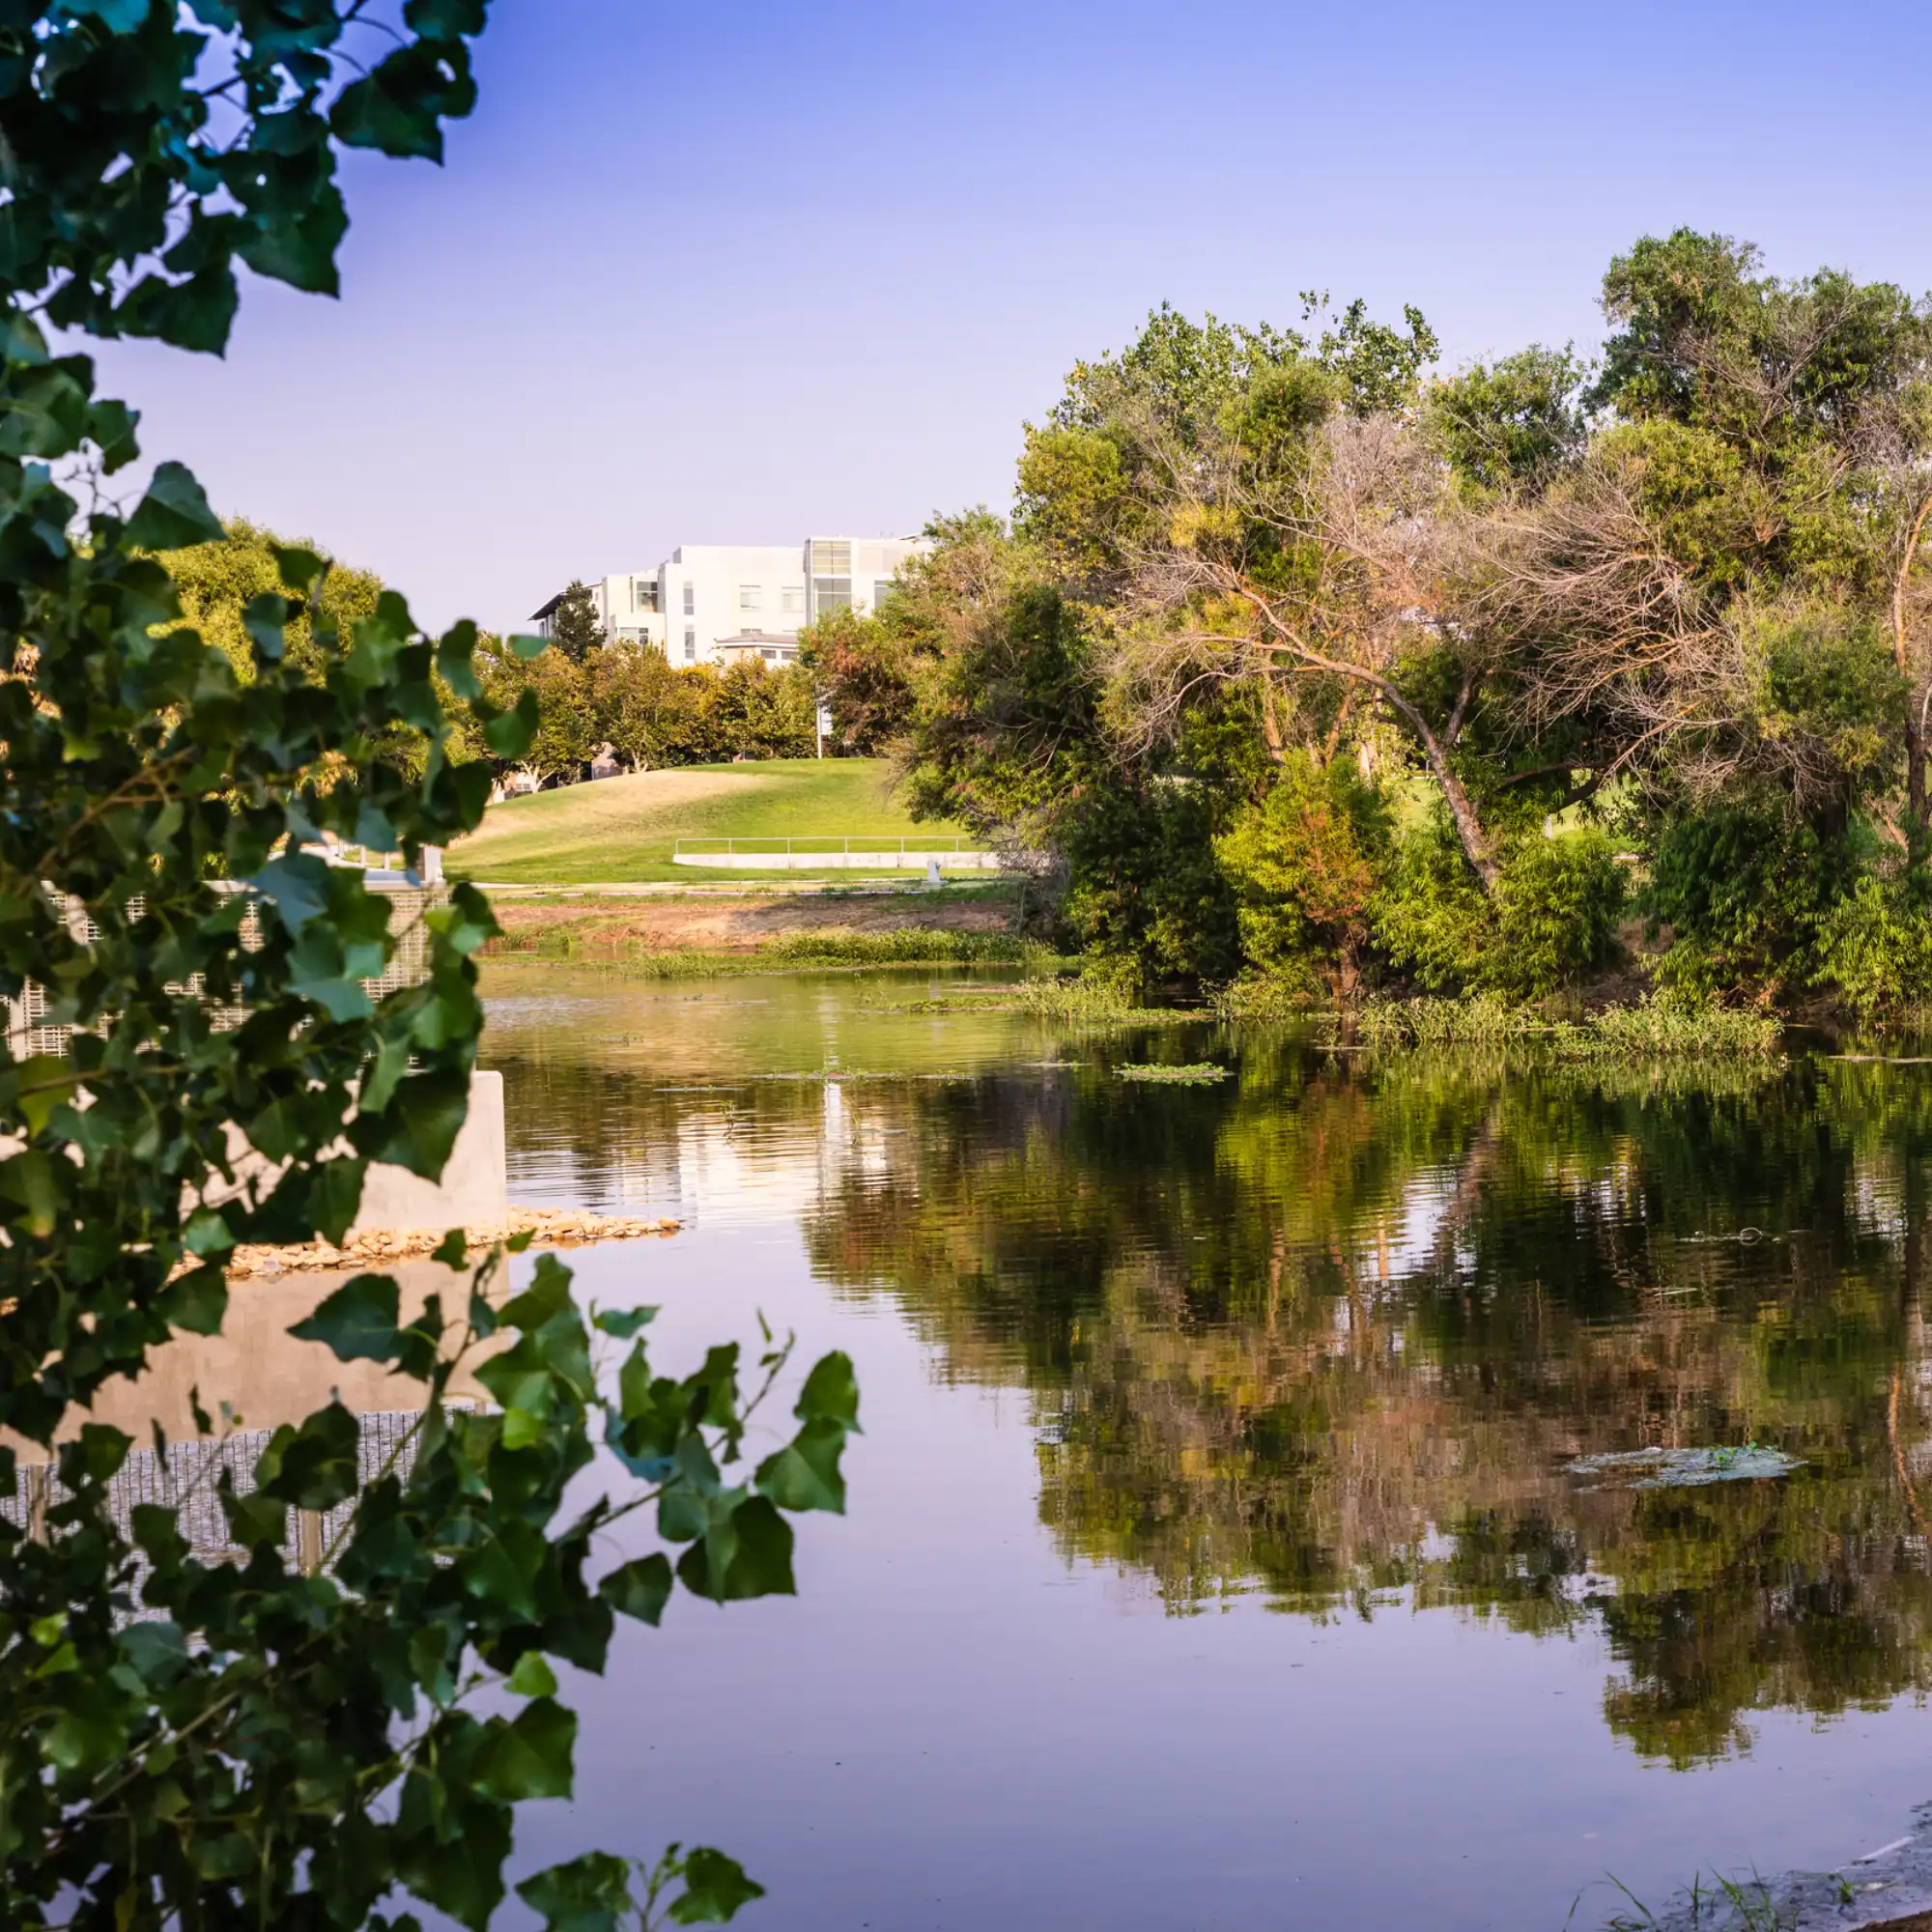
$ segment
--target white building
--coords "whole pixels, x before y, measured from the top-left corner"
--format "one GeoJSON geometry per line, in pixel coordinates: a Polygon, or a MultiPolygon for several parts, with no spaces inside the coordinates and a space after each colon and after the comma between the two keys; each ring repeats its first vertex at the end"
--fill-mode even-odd
{"type": "MultiPolygon", "coordinates": [[[[653,572],[606,577],[588,585],[601,626],[611,639],[651,643],[664,650],[672,665],[723,665],[752,657],[775,664],[796,660],[799,629],[841,607],[872,612],[905,561],[931,549],[923,538],[811,538],[798,546],[682,546],[653,572]]],[[[531,616],[539,633],[547,636],[559,598],[554,597],[531,616]]]]}

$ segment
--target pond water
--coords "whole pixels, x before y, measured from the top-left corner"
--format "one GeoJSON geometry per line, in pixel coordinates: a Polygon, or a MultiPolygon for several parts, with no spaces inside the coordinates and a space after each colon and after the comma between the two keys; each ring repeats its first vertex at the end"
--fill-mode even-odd
{"type": "Polygon", "coordinates": [[[597,1299],[663,1304],[654,1353],[680,1367],[713,1339],[794,1330],[801,1363],[839,1347],[858,1363],[866,1434],[849,1454],[850,1515],[800,1521],[798,1598],[714,1608],[680,1599],[660,1633],[627,1630],[605,1679],[580,1681],[579,1802],[532,1808],[520,1824],[520,1864],[600,1845],[644,1855],[671,1839],[724,1845],[770,1889],[747,1923],[767,1928],[1523,1928],[1599,1925],[1624,1902],[1608,1874],[1656,1906],[1698,1871],[1837,1865],[1899,1835],[1932,1786],[1931,1410],[1921,1275],[1932,1187],[1932,1070],[1796,1057],[1779,1068],[1559,1068],[1459,1056],[1337,1057],[1305,1040],[1192,1026],[1104,1036],[958,1002],[962,979],[873,974],[663,984],[509,965],[491,970],[489,1061],[504,1072],[514,1198],[682,1218],[675,1240],[587,1250],[571,1260],[597,1299]],[[1116,1069],[1145,1060],[1225,1065],[1218,1085],[1141,1085],[1116,1069]]]}

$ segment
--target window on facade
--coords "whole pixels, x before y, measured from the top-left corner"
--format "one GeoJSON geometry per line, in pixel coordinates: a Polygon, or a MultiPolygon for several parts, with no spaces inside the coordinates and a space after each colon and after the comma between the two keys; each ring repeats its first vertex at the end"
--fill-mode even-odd
{"type": "Polygon", "coordinates": [[[847,577],[815,577],[812,585],[812,602],[814,613],[821,616],[833,611],[849,608],[852,604],[852,580],[847,577]]]}
{"type": "Polygon", "coordinates": [[[658,587],[655,579],[640,578],[633,581],[634,609],[640,611],[655,611],[658,607],[658,587]]]}
{"type": "Polygon", "coordinates": [[[740,584],[739,593],[739,608],[741,611],[756,611],[762,610],[762,590],[760,584],[740,584]]]}
{"type": "Polygon", "coordinates": [[[851,545],[849,541],[812,540],[810,546],[810,574],[814,577],[849,577],[852,569],[851,545]]]}
{"type": "Polygon", "coordinates": [[[687,582],[683,587],[683,613],[688,616],[695,614],[695,585],[687,582]]]}
{"type": "Polygon", "coordinates": [[[805,608],[805,587],[801,585],[786,585],[781,589],[781,611],[786,614],[803,614],[805,608]]]}
{"type": "Polygon", "coordinates": [[[686,627],[684,631],[684,655],[687,662],[696,662],[696,632],[694,627],[686,627]]]}
{"type": "Polygon", "coordinates": [[[872,588],[872,607],[876,611],[887,596],[895,587],[895,581],[891,579],[874,581],[872,588]]]}

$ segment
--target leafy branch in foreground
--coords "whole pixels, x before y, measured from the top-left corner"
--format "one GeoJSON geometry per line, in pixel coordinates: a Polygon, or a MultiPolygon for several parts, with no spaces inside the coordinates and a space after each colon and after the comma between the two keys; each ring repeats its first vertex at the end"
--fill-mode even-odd
{"type": "MultiPolygon", "coordinates": [[[[134,411],[98,395],[89,358],[53,353],[46,327],[219,351],[239,299],[235,266],[330,294],[346,214],[334,176],[339,145],[440,159],[442,123],[471,105],[469,53],[485,0],[405,0],[400,27],[365,23],[363,0],[30,0],[0,14],[0,124],[7,131],[0,294],[0,996],[40,989],[55,1048],[35,1052],[16,1003],[0,1059],[0,1923],[81,1932],[414,1926],[406,1897],[482,1928],[501,1898],[517,1803],[570,1794],[577,1719],[558,1700],[554,1661],[599,1669],[620,1614],[656,1624],[676,1586],[717,1602],[791,1589],[789,1512],[843,1508],[838,1458],[857,1412],[849,1365],[831,1355],[806,1378],[792,1438],[736,1483],[748,1420],[787,1357],[768,1350],[749,1402],[728,1346],[681,1381],[653,1372],[634,1311],[594,1324],[630,1348],[605,1393],[566,1271],[551,1257],[499,1307],[479,1271],[453,1317],[438,1295],[405,1321],[393,1280],[356,1276],[295,1333],[422,1385],[415,1421],[370,1473],[368,1429],[340,1402],[274,1429],[249,1470],[215,1444],[216,1550],[195,1545],[172,1504],[134,1499],[131,1437],[84,1412],[144,1371],[174,1337],[220,1332],[236,1245],[344,1236],[372,1161],[439,1177],[464,1122],[482,1016],[473,955],[498,929],[482,895],[462,885],[423,916],[421,977],[378,997],[400,940],[388,898],[317,854],[329,837],[421,861],[480,819],[489,766],[458,758],[457,724],[502,758],[528,746],[535,702],[491,703],[469,623],[431,639],[393,592],[350,618],[325,594],[322,557],[275,545],[278,587],[248,599],[239,656],[197,633],[157,555],[222,537],[196,479],[164,461],[129,508],[112,481],[137,456],[134,411]],[[649,1504],[664,1549],[597,1569],[609,1532],[649,1504]],[[629,1477],[627,1493],[582,1506],[575,1484],[605,1442],[629,1477]],[[461,1365],[494,1406],[450,1397],[461,1365]],[[507,1709],[467,1709],[488,1688],[507,1709]]],[[[641,1874],[622,1861],[580,1860],[524,1883],[551,1924],[588,1929],[627,1913],[686,1922],[728,1918],[756,1889],[722,1853],[689,1850],[641,1874]]],[[[155,1428],[154,1470],[166,1480],[181,1452],[155,1428]]]]}

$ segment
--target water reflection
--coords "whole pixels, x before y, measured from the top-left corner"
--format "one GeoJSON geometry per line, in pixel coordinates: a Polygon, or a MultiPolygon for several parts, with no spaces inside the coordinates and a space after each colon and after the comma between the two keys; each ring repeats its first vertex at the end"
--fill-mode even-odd
{"type": "Polygon", "coordinates": [[[1025,1390],[1037,1449],[1040,1517],[1067,1555],[1113,1564],[1181,1613],[1250,1596],[1311,1619],[1373,1618],[1396,1605],[1481,1619],[1534,1636],[1596,1629],[1614,1662],[1602,1701],[1608,1726],[1647,1757],[1683,1767],[1739,1750],[1753,1711],[1837,1712],[1924,1690],[1932,1674],[1932,1577],[1920,1492],[1931,1475],[1921,1289],[1932,1085],[1917,1071],[1803,1061],[1784,1070],[1523,1071],[1471,1057],[1371,1064],[1287,1040],[1236,1042],[1206,1032],[1083,1039],[1011,1015],[906,1013],[878,982],[760,981],[696,995],[617,985],[576,989],[569,1022],[517,989],[493,1007],[493,1049],[505,1078],[520,1190],[706,1217],[796,1218],[821,1279],[903,1311],[949,1379],[1025,1390]],[[1786,1480],[1638,1491],[1577,1479],[1566,1465],[1584,1454],[1759,1441],[1804,1460],[1786,1480]],[[1153,1058],[1237,1060],[1237,1077],[1215,1088],[1145,1088],[1113,1077],[1117,1064],[1153,1058]]]}

